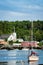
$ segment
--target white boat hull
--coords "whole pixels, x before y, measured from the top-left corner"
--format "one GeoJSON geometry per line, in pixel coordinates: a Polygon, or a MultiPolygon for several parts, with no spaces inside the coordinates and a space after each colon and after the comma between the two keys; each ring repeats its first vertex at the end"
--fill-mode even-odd
{"type": "Polygon", "coordinates": [[[39,57],[37,56],[32,56],[34,55],[30,56],[29,57],[29,61],[31,62],[40,60],[39,59],[39,57]]]}

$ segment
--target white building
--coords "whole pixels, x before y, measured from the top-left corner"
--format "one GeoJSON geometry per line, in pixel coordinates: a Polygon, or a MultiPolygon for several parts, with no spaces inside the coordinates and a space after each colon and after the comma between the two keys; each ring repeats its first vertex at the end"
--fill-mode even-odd
{"type": "Polygon", "coordinates": [[[13,33],[8,37],[8,41],[12,41],[10,40],[16,41],[16,37],[17,39],[16,34],[15,30],[14,29],[14,33],[13,33]]]}
{"type": "Polygon", "coordinates": [[[18,40],[18,42],[23,42],[23,39],[20,38],[16,40],[18,40]]]}
{"type": "Polygon", "coordinates": [[[23,42],[23,39],[19,38],[18,40],[17,38],[15,30],[14,29],[14,33],[13,33],[9,36],[7,41],[12,41],[10,40],[21,42],[23,42]]]}

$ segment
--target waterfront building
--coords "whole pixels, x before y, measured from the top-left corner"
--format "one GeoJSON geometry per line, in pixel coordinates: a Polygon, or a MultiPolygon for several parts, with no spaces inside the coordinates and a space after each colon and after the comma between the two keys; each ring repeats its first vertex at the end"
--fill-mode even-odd
{"type": "Polygon", "coordinates": [[[6,39],[12,34],[2,34],[1,36],[0,34],[0,39],[6,39]]]}
{"type": "Polygon", "coordinates": [[[21,43],[13,43],[13,46],[16,47],[20,47],[21,45],[21,43]]]}
{"type": "Polygon", "coordinates": [[[19,42],[23,42],[24,40],[20,38],[16,40],[19,42]]]}
{"type": "Polygon", "coordinates": [[[30,42],[32,41],[23,41],[21,44],[22,47],[38,47],[38,43],[36,41],[30,42]]]}
{"type": "Polygon", "coordinates": [[[13,33],[8,37],[8,41],[12,41],[10,40],[16,41],[16,33],[15,32],[13,33]]]}
{"type": "Polygon", "coordinates": [[[0,47],[2,47],[2,45],[7,45],[8,44],[4,39],[0,39],[0,47]]]}

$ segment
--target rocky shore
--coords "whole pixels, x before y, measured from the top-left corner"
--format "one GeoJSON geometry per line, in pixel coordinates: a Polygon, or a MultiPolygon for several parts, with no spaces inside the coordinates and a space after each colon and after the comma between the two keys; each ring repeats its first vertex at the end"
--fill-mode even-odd
{"type": "MultiPolygon", "coordinates": [[[[11,50],[16,49],[23,50],[21,49],[25,47],[22,47],[18,46],[20,47],[14,46],[2,46],[0,49],[0,50],[4,49],[11,50]]],[[[43,48],[39,47],[33,47],[34,50],[35,49],[42,49],[43,51],[43,48]]],[[[26,47],[27,49],[31,49],[32,47],[26,47]]]]}

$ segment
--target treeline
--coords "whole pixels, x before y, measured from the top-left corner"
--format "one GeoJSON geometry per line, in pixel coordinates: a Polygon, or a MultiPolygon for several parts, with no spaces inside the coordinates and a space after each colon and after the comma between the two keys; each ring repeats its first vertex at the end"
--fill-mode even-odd
{"type": "MultiPolygon", "coordinates": [[[[9,34],[14,32],[14,27],[17,34],[17,38],[23,38],[25,40],[31,40],[31,21],[10,21],[12,22],[6,21],[0,21],[0,35],[5,34],[9,34]]],[[[43,40],[43,21],[36,20],[38,21],[33,21],[33,39],[39,41],[43,40]]]]}

